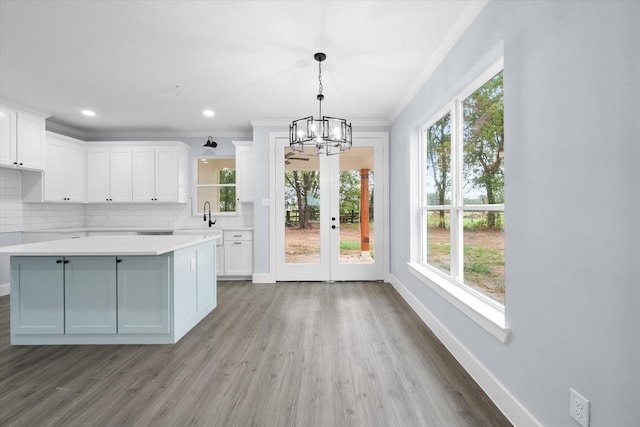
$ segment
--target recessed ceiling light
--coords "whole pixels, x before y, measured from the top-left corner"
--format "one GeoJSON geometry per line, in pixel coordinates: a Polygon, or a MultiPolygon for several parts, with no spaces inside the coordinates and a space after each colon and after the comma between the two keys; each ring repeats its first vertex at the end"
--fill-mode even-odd
{"type": "Polygon", "coordinates": [[[211,110],[204,110],[203,113],[204,116],[208,117],[212,117],[216,114],[211,110]]]}
{"type": "Polygon", "coordinates": [[[96,113],[94,111],[88,110],[82,110],[82,114],[86,116],[92,117],[96,116],[96,113]]]}

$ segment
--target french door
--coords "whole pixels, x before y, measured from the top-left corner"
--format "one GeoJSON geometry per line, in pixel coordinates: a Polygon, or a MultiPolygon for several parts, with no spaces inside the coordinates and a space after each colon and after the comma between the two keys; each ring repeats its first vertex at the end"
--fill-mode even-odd
{"type": "Polygon", "coordinates": [[[290,150],[286,137],[275,139],[275,200],[276,280],[281,281],[377,280],[384,279],[385,249],[384,212],[384,190],[385,174],[383,158],[387,139],[386,134],[375,133],[361,136],[353,135],[353,149],[339,155],[329,156],[301,155],[290,150]]]}

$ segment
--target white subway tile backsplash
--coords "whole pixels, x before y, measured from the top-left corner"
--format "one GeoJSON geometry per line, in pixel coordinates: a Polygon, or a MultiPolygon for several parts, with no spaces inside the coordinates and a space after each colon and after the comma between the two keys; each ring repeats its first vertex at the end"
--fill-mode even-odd
{"type": "Polygon", "coordinates": [[[22,184],[22,172],[10,169],[0,168],[0,232],[7,232],[22,231],[23,223],[22,184]]]}
{"type": "MultiPolygon", "coordinates": [[[[22,171],[0,168],[0,233],[39,230],[52,228],[99,227],[155,227],[178,228],[207,228],[201,215],[191,216],[191,204],[140,203],[134,204],[95,204],[81,205],[58,203],[22,203],[22,171]]],[[[216,227],[250,227],[253,223],[252,210],[246,208],[236,215],[217,217],[216,227]]]]}

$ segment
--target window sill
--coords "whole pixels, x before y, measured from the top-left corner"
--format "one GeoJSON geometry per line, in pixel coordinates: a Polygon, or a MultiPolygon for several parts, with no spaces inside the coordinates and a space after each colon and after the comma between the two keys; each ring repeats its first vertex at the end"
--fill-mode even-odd
{"type": "Polygon", "coordinates": [[[506,327],[506,320],[504,310],[496,307],[482,300],[442,277],[419,263],[408,263],[409,271],[443,298],[462,312],[501,342],[505,343],[509,340],[510,329],[506,327]]]}

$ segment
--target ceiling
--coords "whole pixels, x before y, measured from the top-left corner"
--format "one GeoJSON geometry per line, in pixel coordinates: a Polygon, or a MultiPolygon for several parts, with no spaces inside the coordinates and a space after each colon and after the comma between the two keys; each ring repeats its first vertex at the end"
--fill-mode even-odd
{"type": "Polygon", "coordinates": [[[318,66],[312,55],[320,50],[328,55],[323,63],[324,113],[350,120],[354,125],[387,124],[394,119],[487,2],[483,1],[240,1],[180,1],[52,0],[38,1],[0,0],[0,98],[50,115],[47,127],[66,127],[85,137],[114,136],[222,136],[251,135],[252,125],[288,125],[291,120],[317,114],[318,66]],[[97,112],[95,118],[81,115],[83,108],[97,112]],[[214,110],[215,117],[204,117],[203,109],[214,110]]]}

